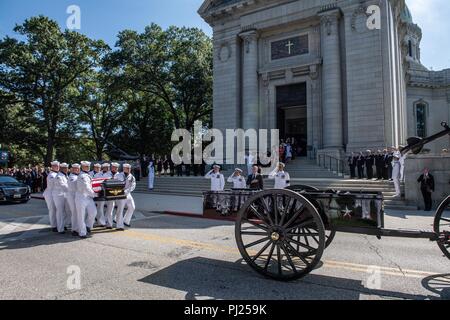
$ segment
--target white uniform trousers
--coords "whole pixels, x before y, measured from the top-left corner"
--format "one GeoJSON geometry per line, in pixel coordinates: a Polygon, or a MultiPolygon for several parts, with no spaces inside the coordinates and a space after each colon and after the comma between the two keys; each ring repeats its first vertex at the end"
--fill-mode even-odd
{"type": "Polygon", "coordinates": [[[148,180],[148,189],[150,189],[150,190],[154,188],[154,177],[155,179],[154,169],[152,169],[149,171],[148,180]]]}
{"type": "MultiPolygon", "coordinates": [[[[133,198],[131,194],[130,193],[125,201],[127,208],[127,209],[126,213],[124,217],[124,223],[130,225],[133,214],[135,210],[135,203],[133,198]]],[[[119,213],[123,214],[123,207],[121,212],[120,210],[119,213]]]]}
{"type": "Polygon", "coordinates": [[[78,232],[77,212],[75,204],[75,193],[71,192],[70,192],[66,194],[68,204],[69,204],[71,215],[71,230],[74,231],[78,232]]]}
{"type": "Polygon", "coordinates": [[[394,195],[398,197],[401,196],[400,181],[400,163],[398,162],[393,164],[392,179],[393,179],[396,195],[394,195]]]}
{"type": "Polygon", "coordinates": [[[97,208],[97,214],[96,219],[97,217],[97,223],[102,226],[104,226],[106,225],[106,221],[105,217],[104,208],[106,202],[104,201],[98,201],[100,202],[96,202],[97,208]]]}
{"type": "Polygon", "coordinates": [[[51,193],[45,193],[44,191],[44,198],[46,202],[49,214],[49,219],[51,227],[51,228],[55,228],[57,227],[56,214],[56,210],[51,193]]]}
{"type": "Polygon", "coordinates": [[[97,212],[95,204],[92,198],[81,195],[77,193],[75,198],[75,202],[77,211],[78,232],[80,236],[86,236],[87,232],[87,227],[92,229],[97,212]],[[86,214],[86,209],[87,211],[87,217],[86,214]]]}
{"type": "Polygon", "coordinates": [[[60,232],[64,232],[65,223],[66,219],[65,212],[66,200],[65,195],[66,194],[57,192],[58,193],[52,193],[52,197],[55,208],[56,214],[55,212],[56,222],[56,227],[59,233],[60,232]]]}
{"type": "Polygon", "coordinates": [[[106,213],[106,226],[108,227],[112,227],[113,225],[113,214],[115,205],[115,201],[106,201],[107,206],[106,213]]]}

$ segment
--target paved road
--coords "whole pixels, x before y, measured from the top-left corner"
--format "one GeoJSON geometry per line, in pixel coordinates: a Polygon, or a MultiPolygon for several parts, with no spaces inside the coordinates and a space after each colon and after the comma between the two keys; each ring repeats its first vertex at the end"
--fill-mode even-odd
{"type": "MultiPolygon", "coordinates": [[[[0,205],[0,299],[431,299],[450,298],[450,262],[444,258],[436,245],[428,240],[404,239],[384,239],[380,241],[373,237],[358,235],[338,234],[322,258],[323,263],[310,275],[296,282],[282,283],[262,278],[242,262],[233,237],[234,225],[228,222],[164,215],[140,211],[133,223],[133,229],[122,232],[97,230],[92,238],[80,240],[71,236],[49,233],[44,201],[33,200],[24,205],[0,205]]],[[[416,227],[424,229],[431,229],[432,217],[421,212],[390,212],[386,218],[388,227],[416,227]]]]}

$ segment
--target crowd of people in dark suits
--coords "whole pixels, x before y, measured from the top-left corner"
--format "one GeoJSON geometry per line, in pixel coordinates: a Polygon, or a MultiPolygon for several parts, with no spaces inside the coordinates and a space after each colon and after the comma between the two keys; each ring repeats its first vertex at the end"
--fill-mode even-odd
{"type": "Polygon", "coordinates": [[[6,175],[14,177],[17,180],[29,186],[33,194],[34,193],[41,192],[46,189],[46,184],[48,173],[50,172],[50,168],[46,168],[38,166],[33,167],[29,167],[17,168],[16,167],[10,168],[0,168],[0,175],[6,175]]]}
{"type": "MultiPolygon", "coordinates": [[[[378,149],[375,153],[371,150],[367,150],[364,152],[352,152],[347,160],[350,171],[350,175],[351,179],[361,179],[392,180],[394,154],[398,153],[398,149],[391,147],[382,151],[378,149]]],[[[404,160],[401,156],[400,161],[401,168],[400,171],[400,181],[404,180],[403,174],[404,160]]]]}
{"type": "Polygon", "coordinates": [[[172,160],[170,155],[162,156],[149,156],[143,155],[142,160],[139,161],[141,169],[141,176],[146,178],[149,174],[149,166],[151,162],[154,167],[155,175],[159,177],[162,176],[203,176],[206,174],[206,163],[204,162],[201,164],[185,164],[175,165],[172,160]]]}

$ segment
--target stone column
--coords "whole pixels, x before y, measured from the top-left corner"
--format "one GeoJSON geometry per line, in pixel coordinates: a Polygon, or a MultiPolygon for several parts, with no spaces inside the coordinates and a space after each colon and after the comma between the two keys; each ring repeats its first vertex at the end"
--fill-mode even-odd
{"type": "Polygon", "coordinates": [[[342,150],[343,146],[343,127],[342,88],[341,65],[339,22],[341,15],[339,8],[318,14],[321,16],[321,44],[323,61],[322,72],[322,86],[323,132],[323,145],[325,149],[334,149],[342,150]]]}
{"type": "Polygon", "coordinates": [[[243,128],[246,129],[252,129],[250,128],[258,129],[259,125],[259,101],[258,78],[257,70],[258,66],[258,45],[257,47],[258,34],[256,30],[250,30],[240,34],[240,36],[243,40],[243,49],[242,72],[242,106],[243,128]]]}

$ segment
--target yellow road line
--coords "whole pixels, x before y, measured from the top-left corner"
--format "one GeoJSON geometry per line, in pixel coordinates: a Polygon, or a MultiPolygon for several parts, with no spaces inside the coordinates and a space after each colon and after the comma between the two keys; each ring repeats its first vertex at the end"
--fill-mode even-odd
{"type": "MultiPolygon", "coordinates": [[[[145,240],[168,244],[191,247],[193,248],[218,252],[230,253],[240,255],[239,251],[237,248],[201,242],[170,237],[144,233],[130,230],[126,230],[125,232],[117,233],[118,234],[129,238],[145,240]]],[[[328,260],[323,261],[323,267],[366,273],[372,271],[376,268],[380,271],[381,274],[387,275],[421,279],[428,276],[433,276],[437,274],[435,273],[425,271],[405,269],[401,270],[397,268],[376,266],[377,265],[368,265],[345,262],[328,260]]]]}

